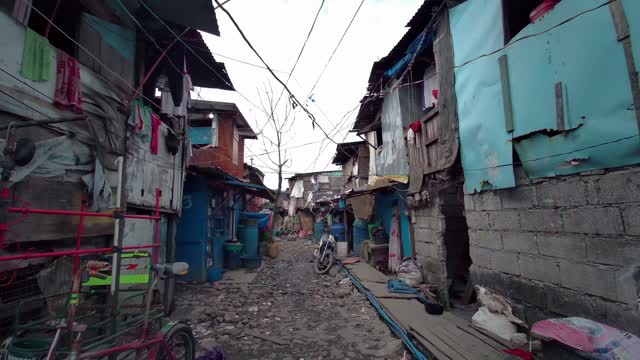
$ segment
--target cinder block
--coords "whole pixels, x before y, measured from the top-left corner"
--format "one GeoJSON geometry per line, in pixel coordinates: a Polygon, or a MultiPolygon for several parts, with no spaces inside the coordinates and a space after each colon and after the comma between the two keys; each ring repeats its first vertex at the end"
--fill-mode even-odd
{"type": "Polygon", "coordinates": [[[564,229],[568,232],[594,234],[623,234],[624,232],[622,221],[622,217],[619,209],[610,207],[582,207],[565,211],[563,214],[564,229]]]}
{"type": "Polygon", "coordinates": [[[474,265],[489,269],[493,268],[491,259],[492,251],[484,248],[474,247],[470,247],[470,254],[472,261],[474,265]]]}
{"type": "Polygon", "coordinates": [[[640,265],[633,265],[620,269],[616,272],[617,292],[617,300],[629,304],[637,304],[637,300],[640,296],[640,265]]]}
{"type": "Polygon", "coordinates": [[[422,216],[417,218],[416,226],[421,228],[430,229],[434,230],[439,232],[444,230],[444,224],[445,218],[441,216],[422,216]]]}
{"type": "Polygon", "coordinates": [[[640,235],[640,206],[629,206],[624,208],[623,213],[624,224],[626,233],[630,235],[640,235]]]}
{"type": "Polygon", "coordinates": [[[491,262],[494,270],[510,274],[516,275],[520,275],[520,272],[518,258],[518,254],[509,252],[499,251],[494,251],[491,256],[491,262]]]}
{"type": "Polygon", "coordinates": [[[429,243],[442,244],[442,240],[443,236],[442,233],[429,229],[422,228],[416,227],[414,230],[415,240],[416,242],[420,241],[429,243]]]}
{"type": "Polygon", "coordinates": [[[500,195],[503,208],[508,209],[531,208],[537,206],[536,197],[536,189],[532,186],[522,186],[511,189],[507,189],[500,191],[500,195]]]}
{"type": "Polygon", "coordinates": [[[631,333],[636,334],[640,334],[640,313],[636,312],[637,304],[631,305],[603,301],[599,299],[593,299],[598,304],[598,308],[604,310],[605,317],[600,321],[606,324],[631,333]]]}
{"type": "Polygon", "coordinates": [[[498,230],[519,230],[520,228],[519,213],[515,211],[497,211],[495,212],[489,212],[489,216],[491,227],[498,230]]]}
{"type": "Polygon", "coordinates": [[[519,258],[519,265],[521,274],[524,278],[557,284],[561,282],[560,269],[557,262],[552,259],[535,256],[521,255],[519,258]]]}
{"type": "Polygon", "coordinates": [[[558,232],[563,230],[562,222],[562,218],[560,214],[557,210],[524,210],[520,212],[520,221],[523,230],[549,232],[558,232]]]}
{"type": "Polygon", "coordinates": [[[467,211],[466,216],[467,224],[470,229],[489,229],[489,216],[487,212],[481,211],[467,211]]]}
{"type": "Polygon", "coordinates": [[[598,204],[600,203],[599,199],[597,182],[593,177],[589,177],[586,183],[587,202],[589,204],[593,205],[598,204]]]}
{"type": "Polygon", "coordinates": [[[472,265],[470,271],[473,283],[482,286],[489,288],[503,295],[510,297],[511,283],[512,276],[493,270],[486,269],[478,266],[472,265]]]}
{"type": "Polygon", "coordinates": [[[501,209],[501,204],[500,197],[493,191],[486,191],[476,194],[472,195],[475,206],[475,209],[479,211],[484,210],[497,210],[501,209]]]}
{"type": "Polygon", "coordinates": [[[615,277],[615,269],[577,263],[561,260],[560,265],[561,281],[562,285],[568,288],[613,300],[617,299],[617,291],[615,277]]]}
{"type": "Polygon", "coordinates": [[[588,318],[593,320],[604,317],[604,311],[600,311],[595,307],[591,298],[582,293],[554,285],[545,284],[544,289],[549,310],[565,316],[578,316],[588,318]]]}
{"type": "Polygon", "coordinates": [[[541,207],[564,207],[587,205],[586,187],[585,183],[578,178],[563,181],[556,180],[540,184],[537,187],[538,202],[541,207]]]}
{"type": "Polygon", "coordinates": [[[595,263],[620,266],[627,266],[636,263],[640,263],[640,242],[621,238],[605,237],[591,237],[586,239],[587,259],[595,263]]]}
{"type": "Polygon", "coordinates": [[[601,177],[599,181],[599,199],[602,204],[624,203],[635,202],[640,202],[640,177],[636,172],[622,171],[617,172],[612,172],[601,177]]]}
{"type": "Polygon", "coordinates": [[[543,308],[546,307],[546,297],[543,285],[539,283],[520,277],[510,277],[510,286],[512,290],[509,294],[511,298],[519,301],[538,306],[543,308]]]}
{"type": "Polygon", "coordinates": [[[526,232],[519,231],[517,232],[506,232],[502,233],[503,245],[504,249],[506,250],[523,253],[538,254],[538,247],[535,234],[526,232]]]}
{"type": "Polygon", "coordinates": [[[584,239],[580,235],[560,234],[555,235],[547,234],[540,234],[538,237],[538,248],[540,253],[548,256],[566,259],[584,260],[587,256],[587,251],[584,239]]]}
{"type": "Polygon", "coordinates": [[[464,196],[464,206],[466,211],[475,210],[475,207],[472,195],[466,194],[464,196]]]}
{"type": "Polygon", "coordinates": [[[479,230],[469,230],[469,238],[471,246],[475,246],[493,249],[503,249],[501,234],[496,232],[479,230]]]}
{"type": "Polygon", "coordinates": [[[439,259],[443,259],[440,246],[433,243],[429,243],[420,241],[415,241],[415,249],[416,253],[424,256],[439,259]]]}

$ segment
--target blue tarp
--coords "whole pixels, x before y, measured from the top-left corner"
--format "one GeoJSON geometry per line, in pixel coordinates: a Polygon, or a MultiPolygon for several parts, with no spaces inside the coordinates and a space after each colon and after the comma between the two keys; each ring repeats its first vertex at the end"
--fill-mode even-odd
{"type": "Polygon", "coordinates": [[[264,230],[268,228],[270,216],[271,216],[271,213],[265,213],[245,212],[241,212],[241,217],[246,218],[257,219],[258,221],[258,226],[259,230],[264,230]]]}
{"type": "Polygon", "coordinates": [[[126,59],[133,62],[135,51],[135,32],[123,27],[106,21],[83,12],[82,16],[82,20],[86,22],[100,34],[104,41],[117,51],[126,59]]]}
{"type": "Polygon", "coordinates": [[[425,32],[422,32],[411,44],[407,50],[405,56],[397,62],[389,69],[385,71],[384,75],[391,78],[399,74],[410,63],[414,56],[425,48],[429,46],[433,43],[435,36],[435,31],[432,31],[427,34],[425,39],[425,32]]]}

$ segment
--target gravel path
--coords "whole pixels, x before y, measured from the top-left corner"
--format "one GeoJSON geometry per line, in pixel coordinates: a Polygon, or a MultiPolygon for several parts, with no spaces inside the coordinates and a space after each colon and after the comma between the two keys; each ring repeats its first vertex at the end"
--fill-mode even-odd
{"type": "Polygon", "coordinates": [[[217,344],[223,347],[227,359],[296,359],[402,359],[404,349],[402,342],[394,337],[389,329],[363,295],[347,280],[340,283],[346,276],[334,267],[330,274],[323,276],[315,275],[311,261],[312,245],[304,240],[280,242],[280,255],[275,260],[265,259],[263,267],[252,284],[196,285],[179,285],[176,292],[176,309],[171,318],[187,320],[199,342],[198,352],[202,353],[217,344]]]}

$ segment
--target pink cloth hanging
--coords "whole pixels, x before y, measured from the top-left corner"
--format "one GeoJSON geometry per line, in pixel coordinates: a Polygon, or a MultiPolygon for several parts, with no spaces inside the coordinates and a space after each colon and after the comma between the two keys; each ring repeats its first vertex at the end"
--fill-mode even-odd
{"type": "Polygon", "coordinates": [[[389,246],[388,263],[388,267],[390,271],[395,272],[397,267],[401,264],[401,248],[400,225],[400,220],[397,206],[393,208],[393,214],[391,227],[390,231],[389,246]]]}
{"type": "Polygon", "coordinates": [[[58,50],[57,71],[56,89],[54,99],[55,104],[71,108],[75,111],[82,112],[82,101],[80,74],[80,66],[77,60],[67,54],[63,50],[58,50]]]}
{"type": "Polygon", "coordinates": [[[155,114],[153,112],[151,115],[152,122],[151,129],[151,139],[150,146],[152,154],[156,155],[158,154],[159,140],[159,129],[161,122],[160,118],[155,114]]]}

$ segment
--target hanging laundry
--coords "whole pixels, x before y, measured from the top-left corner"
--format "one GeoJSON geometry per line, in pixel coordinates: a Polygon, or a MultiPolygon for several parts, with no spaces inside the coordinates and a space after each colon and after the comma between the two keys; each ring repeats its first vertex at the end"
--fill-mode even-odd
{"type": "Polygon", "coordinates": [[[159,140],[159,130],[161,123],[162,123],[160,119],[156,114],[152,113],[151,114],[151,139],[150,146],[152,154],[156,155],[158,154],[159,140]]]}
{"type": "Polygon", "coordinates": [[[29,21],[31,12],[32,4],[32,0],[15,0],[12,16],[20,23],[27,26],[29,21]]]}
{"type": "Polygon", "coordinates": [[[169,78],[163,74],[158,77],[156,81],[156,88],[160,91],[161,95],[161,108],[160,112],[163,114],[173,115],[175,110],[175,106],[169,85],[169,78]]]}
{"type": "Polygon", "coordinates": [[[80,74],[80,66],[77,60],[61,50],[58,50],[57,71],[57,77],[55,95],[55,103],[65,107],[69,107],[75,111],[82,112],[82,100],[80,74]]]}
{"type": "Polygon", "coordinates": [[[410,124],[409,126],[412,131],[416,134],[420,132],[421,131],[421,127],[422,125],[420,120],[416,120],[416,121],[410,124]]]}
{"type": "Polygon", "coordinates": [[[21,70],[21,75],[26,78],[35,81],[48,81],[50,77],[50,65],[51,61],[50,54],[50,45],[48,39],[47,39],[29,28],[26,28],[24,47],[21,70]]]}
{"type": "Polygon", "coordinates": [[[188,113],[188,108],[190,108],[191,104],[190,91],[193,90],[193,87],[190,75],[185,72],[182,83],[183,85],[183,93],[182,100],[178,106],[177,105],[174,114],[177,116],[182,116],[186,117],[188,113]]]}
{"type": "Polygon", "coordinates": [[[127,120],[127,126],[132,129],[136,130],[138,123],[138,117],[139,105],[138,100],[135,100],[131,105],[131,110],[129,116],[127,120]]]}

